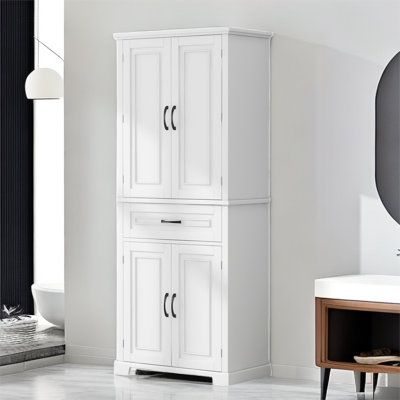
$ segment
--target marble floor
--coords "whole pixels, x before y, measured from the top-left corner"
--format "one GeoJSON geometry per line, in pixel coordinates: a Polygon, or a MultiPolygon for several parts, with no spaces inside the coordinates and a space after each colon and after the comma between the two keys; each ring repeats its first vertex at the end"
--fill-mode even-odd
{"type": "MultiPolygon", "coordinates": [[[[161,376],[114,377],[111,367],[85,366],[70,364],[60,364],[54,366],[41,368],[10,375],[0,376],[0,400],[7,400],[107,400],[111,399],[126,400],[257,400],[265,399],[278,400],[290,399],[303,400],[319,400],[319,388],[317,383],[313,382],[265,378],[227,387],[215,387],[209,384],[174,380],[161,376]]],[[[332,385],[329,389],[327,400],[344,400],[357,399],[352,385],[332,385]]],[[[381,388],[375,399],[383,399],[400,400],[399,392],[381,388]]],[[[366,399],[372,399],[371,393],[367,393],[366,399]]]]}

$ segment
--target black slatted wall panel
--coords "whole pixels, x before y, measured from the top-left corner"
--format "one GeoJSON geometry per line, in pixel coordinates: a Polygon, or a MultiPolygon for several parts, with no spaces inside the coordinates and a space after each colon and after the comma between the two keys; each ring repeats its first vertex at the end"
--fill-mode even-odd
{"type": "Polygon", "coordinates": [[[24,86],[26,77],[32,70],[34,66],[34,0],[0,0],[0,304],[16,305],[20,304],[25,312],[33,313],[33,301],[30,289],[33,279],[33,103],[25,98],[24,86]]]}

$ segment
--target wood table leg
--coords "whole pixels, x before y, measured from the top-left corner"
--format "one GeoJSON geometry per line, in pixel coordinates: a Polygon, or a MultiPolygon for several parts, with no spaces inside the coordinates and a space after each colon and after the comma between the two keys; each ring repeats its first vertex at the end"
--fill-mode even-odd
{"type": "Polygon", "coordinates": [[[320,374],[321,380],[320,378],[321,390],[321,400],[325,400],[327,395],[327,391],[328,387],[330,374],[331,370],[330,368],[320,368],[320,374]]]}
{"type": "Polygon", "coordinates": [[[356,388],[356,392],[359,393],[364,393],[365,391],[366,378],[366,374],[367,373],[363,372],[354,371],[355,382],[356,388]]]}

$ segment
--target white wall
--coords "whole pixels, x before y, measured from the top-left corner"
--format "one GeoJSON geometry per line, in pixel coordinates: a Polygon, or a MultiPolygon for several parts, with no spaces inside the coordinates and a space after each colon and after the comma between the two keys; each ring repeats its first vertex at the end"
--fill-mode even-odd
{"type": "Polygon", "coordinates": [[[400,3],[393,1],[226,0],[174,0],[88,1],[66,0],[66,62],[65,69],[66,225],[67,350],[69,355],[103,356],[105,362],[115,354],[115,199],[115,46],[111,33],[122,31],[210,26],[236,26],[275,31],[272,47],[272,335],[272,359],[275,375],[317,377],[314,367],[314,323],[313,280],[318,277],[364,271],[400,273],[400,258],[395,256],[393,245],[400,246],[399,228],[388,220],[382,221],[378,215],[384,215],[374,185],[374,99],[377,83],[385,65],[400,48],[400,3]],[[384,228],[387,241],[376,247],[377,223],[384,228]],[[375,265],[371,265],[367,251],[374,252],[375,265]]]}
{"type": "MultiPolygon", "coordinates": [[[[59,100],[42,100],[34,102],[34,227],[34,282],[45,283],[64,282],[64,152],[63,99],[59,100]]],[[[55,51],[62,57],[64,50],[64,0],[36,0],[36,13],[40,16],[36,25],[36,36],[43,42],[55,51]]],[[[63,62],[43,46],[36,44],[36,60],[39,55],[39,66],[53,68],[63,76],[63,62]]]]}

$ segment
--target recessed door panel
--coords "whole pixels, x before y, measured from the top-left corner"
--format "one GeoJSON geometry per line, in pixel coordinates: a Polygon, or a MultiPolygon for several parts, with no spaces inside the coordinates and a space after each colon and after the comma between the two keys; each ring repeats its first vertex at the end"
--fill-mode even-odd
{"type": "Polygon", "coordinates": [[[220,264],[221,256],[219,247],[208,246],[174,245],[172,249],[172,285],[173,299],[172,308],[174,312],[172,323],[172,365],[177,367],[221,371],[221,271],[220,264]]]}
{"type": "Polygon", "coordinates": [[[178,198],[221,199],[221,40],[220,36],[199,36],[199,37],[172,38],[172,106],[175,106],[172,118],[173,125],[172,136],[172,196],[178,198]]]}
{"type": "Polygon", "coordinates": [[[171,324],[168,309],[170,303],[171,267],[171,246],[160,244],[134,243],[125,243],[124,248],[124,357],[125,361],[144,363],[154,363],[165,365],[171,365],[171,324]]]}
{"type": "Polygon", "coordinates": [[[170,69],[171,39],[159,39],[133,40],[124,42],[123,91],[123,148],[124,196],[139,197],[171,197],[171,142],[168,111],[170,103],[170,69]]]}

